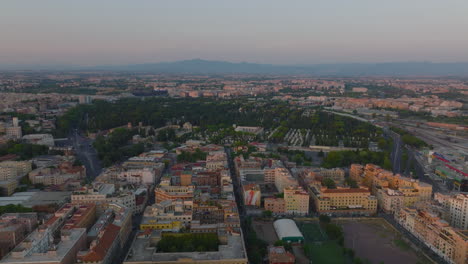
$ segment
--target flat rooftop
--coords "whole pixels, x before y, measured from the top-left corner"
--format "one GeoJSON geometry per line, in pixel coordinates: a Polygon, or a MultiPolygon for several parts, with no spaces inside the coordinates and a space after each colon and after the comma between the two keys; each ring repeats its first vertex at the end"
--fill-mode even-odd
{"type": "Polygon", "coordinates": [[[71,192],[49,192],[39,191],[37,192],[21,192],[15,193],[11,196],[7,197],[0,197],[0,206],[11,204],[15,204],[16,205],[20,204],[26,207],[32,207],[36,205],[41,205],[58,203],[59,204],[64,202],[71,197],[71,192]]]}
{"type": "Polygon", "coordinates": [[[150,247],[150,238],[141,237],[137,237],[132,244],[131,250],[124,263],[137,263],[146,262],[150,263],[166,261],[173,261],[175,262],[182,259],[189,259],[197,261],[205,261],[203,260],[211,261],[231,259],[236,259],[247,260],[246,254],[244,248],[242,236],[239,234],[230,234],[228,237],[228,245],[220,245],[218,251],[208,252],[186,252],[164,253],[156,253],[156,247],[150,247]]]}

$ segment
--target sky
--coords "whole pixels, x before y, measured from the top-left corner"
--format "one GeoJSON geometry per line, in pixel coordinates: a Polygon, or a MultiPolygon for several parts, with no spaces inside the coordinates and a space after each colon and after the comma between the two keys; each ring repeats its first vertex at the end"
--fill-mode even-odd
{"type": "Polygon", "coordinates": [[[468,0],[234,0],[166,0],[83,0],[75,1],[53,0],[2,0],[0,8],[0,64],[6,65],[55,64],[78,65],[115,65],[172,61],[198,58],[210,60],[280,64],[362,63],[420,61],[445,62],[468,62],[468,0]]]}

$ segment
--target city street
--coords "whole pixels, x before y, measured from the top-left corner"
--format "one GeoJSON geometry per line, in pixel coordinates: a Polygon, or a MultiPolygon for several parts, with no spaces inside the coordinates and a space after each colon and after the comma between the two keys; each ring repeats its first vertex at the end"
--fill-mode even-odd
{"type": "Polygon", "coordinates": [[[92,140],[86,137],[80,135],[78,131],[75,129],[70,134],[68,138],[70,140],[78,158],[83,164],[86,168],[87,176],[88,180],[92,180],[100,174],[102,170],[96,151],[92,145],[92,140]]]}

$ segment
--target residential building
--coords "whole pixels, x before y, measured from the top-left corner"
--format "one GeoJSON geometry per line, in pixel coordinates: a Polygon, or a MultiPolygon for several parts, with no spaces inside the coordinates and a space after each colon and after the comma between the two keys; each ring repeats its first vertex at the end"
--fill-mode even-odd
{"type": "Polygon", "coordinates": [[[330,189],[317,185],[309,186],[309,192],[311,195],[315,208],[316,212],[321,213],[327,213],[339,215],[342,214],[355,214],[374,215],[377,211],[377,200],[375,196],[371,195],[371,192],[366,188],[361,187],[359,188],[344,188],[330,189]]]}
{"type": "Polygon", "coordinates": [[[24,239],[26,233],[25,226],[20,222],[13,220],[5,222],[3,220],[0,224],[0,258],[4,256],[14,248],[18,244],[24,239]]]}
{"type": "Polygon", "coordinates": [[[404,193],[397,190],[393,190],[388,188],[383,188],[385,189],[379,189],[377,192],[377,197],[378,203],[381,209],[387,213],[389,213],[393,214],[399,212],[399,211],[402,207],[403,209],[405,196],[404,193]]]}
{"type": "Polygon", "coordinates": [[[253,206],[260,207],[261,201],[261,193],[260,186],[257,184],[244,184],[246,185],[242,185],[243,190],[242,194],[243,194],[244,201],[244,205],[247,206],[253,206]]]}
{"type": "Polygon", "coordinates": [[[22,177],[28,174],[32,169],[32,163],[29,161],[2,161],[4,162],[0,162],[0,180],[10,179],[11,178],[18,177],[22,177]]]}
{"type": "Polygon", "coordinates": [[[264,204],[265,210],[269,210],[270,211],[274,214],[277,215],[281,215],[285,214],[286,210],[286,207],[284,198],[276,198],[270,197],[264,199],[264,204]]]}
{"type": "Polygon", "coordinates": [[[157,243],[161,238],[161,232],[145,230],[138,234],[137,235],[128,255],[123,264],[170,264],[183,263],[206,264],[248,264],[248,260],[242,237],[242,231],[238,228],[234,228],[231,230],[218,230],[217,235],[221,242],[217,251],[201,252],[167,252],[169,253],[156,252],[156,247],[157,243]]]}
{"type": "Polygon", "coordinates": [[[282,246],[270,246],[268,249],[268,258],[269,264],[294,264],[295,262],[295,255],[285,250],[286,249],[282,246]]]}
{"type": "Polygon", "coordinates": [[[466,264],[468,259],[468,232],[465,230],[457,230],[452,227],[445,221],[441,219],[436,215],[428,211],[415,209],[406,207],[402,209],[399,213],[395,215],[395,219],[406,229],[420,240],[438,255],[449,263],[460,264],[466,264]]]}
{"type": "Polygon", "coordinates": [[[155,195],[156,203],[159,203],[166,200],[176,200],[180,199],[185,201],[186,200],[192,200],[193,198],[194,186],[160,186],[155,188],[155,195]]]}
{"type": "Polygon", "coordinates": [[[135,184],[142,185],[142,184],[149,185],[154,185],[156,180],[156,176],[154,170],[150,168],[144,168],[140,169],[132,169],[124,170],[117,174],[116,180],[124,181],[131,184],[135,184]]]}
{"type": "Polygon", "coordinates": [[[22,130],[21,126],[18,125],[18,121],[16,118],[16,124],[14,119],[13,121],[13,125],[11,126],[7,126],[5,129],[5,134],[8,139],[21,139],[22,137],[22,130]]]}
{"type": "Polygon", "coordinates": [[[364,169],[363,175],[358,182],[370,188],[371,188],[372,194],[377,195],[377,191],[380,189],[389,188],[403,193],[404,197],[404,206],[411,206],[417,202],[430,200],[432,195],[432,185],[418,181],[419,180],[401,176],[398,174],[394,174],[390,171],[385,170],[373,164],[367,164],[364,169]]]}
{"type": "Polygon", "coordinates": [[[65,183],[65,182],[83,179],[86,175],[86,171],[84,166],[73,166],[71,162],[62,162],[57,168],[53,167],[46,167],[38,168],[29,172],[28,176],[30,180],[33,184],[54,185],[60,185],[65,183]]]}
{"type": "Polygon", "coordinates": [[[18,185],[19,180],[24,176],[31,170],[32,166],[30,161],[2,161],[0,164],[0,194],[4,196],[9,196],[13,194],[18,185]]]}
{"type": "Polygon", "coordinates": [[[302,215],[307,215],[309,212],[309,194],[300,187],[295,186],[297,187],[285,187],[284,192],[285,210],[287,214],[302,215]]]}
{"type": "Polygon", "coordinates": [[[192,220],[193,205],[193,201],[173,200],[166,200],[159,203],[156,203],[150,206],[146,207],[140,227],[141,230],[149,229],[154,230],[159,230],[175,232],[179,231],[182,227],[186,226],[188,227],[192,220]]]}
{"type": "Polygon", "coordinates": [[[183,171],[180,175],[180,185],[183,186],[187,186],[192,185],[192,172],[188,171],[183,171]]]}
{"type": "Polygon", "coordinates": [[[62,207],[49,219],[30,234],[0,261],[0,263],[16,264],[25,263],[72,264],[76,263],[78,252],[86,247],[86,228],[92,223],[88,220],[93,217],[93,205],[87,205],[83,207],[80,205],[67,204],[62,207]],[[61,227],[66,225],[66,229],[61,227]],[[59,233],[59,237],[55,236],[59,233]]]}
{"type": "Polygon", "coordinates": [[[435,193],[435,199],[448,211],[448,215],[447,219],[452,227],[458,228],[464,230],[468,230],[468,194],[464,193],[458,193],[446,195],[439,193],[435,193]]]}
{"type": "Polygon", "coordinates": [[[351,164],[349,174],[350,178],[356,181],[357,182],[361,182],[361,178],[364,172],[364,166],[360,164],[351,164]]]}
{"type": "Polygon", "coordinates": [[[96,239],[92,241],[89,248],[85,251],[79,251],[77,258],[77,263],[94,264],[112,264],[118,261],[120,245],[119,240],[120,227],[113,224],[109,224],[104,227],[99,233],[96,239]]]}
{"type": "Polygon", "coordinates": [[[83,187],[79,190],[75,191],[71,196],[71,202],[74,204],[90,204],[88,203],[96,204],[98,213],[102,213],[112,203],[116,203],[125,206],[131,210],[133,214],[139,213],[139,208],[136,203],[136,199],[134,191],[129,190],[116,190],[114,184],[109,184],[95,183],[94,186],[87,186],[83,187]]]}
{"type": "Polygon", "coordinates": [[[284,192],[285,187],[298,186],[298,182],[297,181],[290,173],[286,168],[280,168],[275,171],[275,185],[279,193],[280,192],[284,192]]]}

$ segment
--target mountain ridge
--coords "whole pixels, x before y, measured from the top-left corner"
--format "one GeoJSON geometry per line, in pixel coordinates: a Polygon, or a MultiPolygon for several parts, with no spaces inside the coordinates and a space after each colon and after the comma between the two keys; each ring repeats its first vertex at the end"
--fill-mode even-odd
{"type": "Polygon", "coordinates": [[[29,65],[17,66],[0,65],[0,69],[7,70],[50,70],[63,71],[70,70],[74,71],[87,70],[112,71],[139,72],[177,74],[261,74],[294,75],[329,76],[468,76],[468,62],[433,63],[431,62],[395,62],[373,63],[346,63],[324,64],[280,65],[245,62],[233,62],[213,60],[195,59],[169,62],[147,63],[136,64],[114,65],[87,66],[67,65],[29,65]]]}

